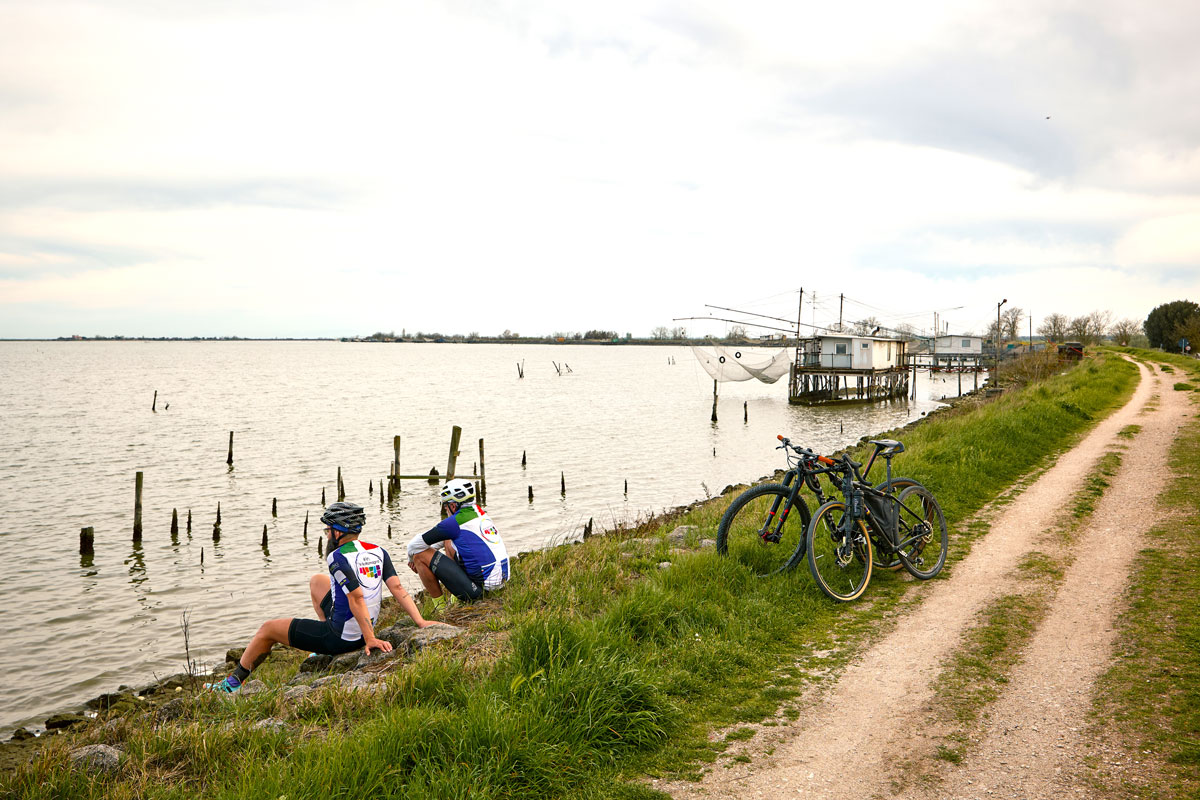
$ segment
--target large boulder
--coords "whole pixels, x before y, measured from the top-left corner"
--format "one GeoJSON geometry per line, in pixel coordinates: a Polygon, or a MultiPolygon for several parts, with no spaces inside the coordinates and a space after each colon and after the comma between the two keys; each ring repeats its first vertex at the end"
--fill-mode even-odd
{"type": "Polygon", "coordinates": [[[111,772],[119,768],[123,753],[118,748],[104,744],[91,744],[70,751],[69,757],[73,765],[83,768],[89,771],[102,773],[111,772]]]}
{"type": "Polygon", "coordinates": [[[80,714],[71,712],[56,714],[47,719],[45,723],[47,730],[57,730],[70,728],[79,725],[84,724],[88,722],[88,718],[80,714]]]}

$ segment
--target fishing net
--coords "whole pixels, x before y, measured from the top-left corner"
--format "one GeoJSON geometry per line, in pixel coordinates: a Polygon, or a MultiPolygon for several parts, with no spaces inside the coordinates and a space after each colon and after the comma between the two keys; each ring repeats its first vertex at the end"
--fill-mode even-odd
{"type": "Polygon", "coordinates": [[[792,351],[787,348],[771,351],[765,351],[735,346],[717,346],[706,347],[692,346],[692,352],[708,374],[717,382],[744,381],[753,378],[768,384],[774,383],[787,373],[792,360],[792,351]]]}

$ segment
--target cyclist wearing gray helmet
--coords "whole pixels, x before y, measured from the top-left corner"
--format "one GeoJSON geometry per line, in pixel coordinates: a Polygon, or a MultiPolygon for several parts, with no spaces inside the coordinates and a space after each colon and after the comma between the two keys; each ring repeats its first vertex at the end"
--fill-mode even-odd
{"type": "Polygon", "coordinates": [[[358,537],[366,520],[363,508],[350,503],[336,502],[327,508],[320,519],[327,525],[328,540],[326,548],[328,572],[312,576],[309,583],[310,594],[317,619],[279,618],[263,623],[243,653],[233,673],[222,681],[208,686],[211,690],[230,693],[237,691],[253,669],[265,658],[275,644],[283,644],[320,654],[335,655],[363,648],[368,655],[372,650],[392,651],[391,643],[375,638],[373,626],[379,615],[384,587],[420,628],[438,623],[424,620],[414,602],[401,585],[387,551],[376,545],[360,541],[358,537]]]}
{"type": "Polygon", "coordinates": [[[505,546],[490,518],[481,506],[475,502],[475,489],[471,480],[451,479],[439,494],[439,499],[448,516],[432,529],[413,538],[407,548],[410,569],[417,573],[436,610],[442,610],[447,602],[442,590],[443,584],[455,599],[469,602],[482,598],[484,591],[498,588],[509,579],[509,563],[505,546]]]}

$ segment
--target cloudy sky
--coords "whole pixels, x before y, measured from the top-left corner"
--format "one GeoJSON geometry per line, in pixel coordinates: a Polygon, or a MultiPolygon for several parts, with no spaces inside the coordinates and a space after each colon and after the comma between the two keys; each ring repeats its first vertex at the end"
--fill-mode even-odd
{"type": "Polygon", "coordinates": [[[391,0],[0,0],[0,337],[50,337],[70,334],[336,336],[387,330],[536,334],[602,328],[644,335],[657,325],[686,324],[692,332],[721,332],[724,323],[671,321],[709,313],[708,303],[794,318],[799,288],[805,288],[805,321],[836,319],[840,293],[850,298],[844,314],[931,327],[934,310],[955,330],[983,330],[1001,298],[1040,317],[1103,310],[1139,320],[1162,301],[1200,298],[1200,7],[1192,0],[1007,0],[1000,2],[510,2],[391,0]]]}

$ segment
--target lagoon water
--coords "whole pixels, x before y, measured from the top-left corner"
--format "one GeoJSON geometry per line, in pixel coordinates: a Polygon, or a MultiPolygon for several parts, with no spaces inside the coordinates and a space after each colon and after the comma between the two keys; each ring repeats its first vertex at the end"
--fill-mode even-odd
{"type": "Polygon", "coordinates": [[[512,554],[573,540],[592,517],[598,530],[705,497],[785,466],[774,436],[781,433],[824,453],[913,419],[957,393],[957,379],[920,376],[917,400],[820,409],[789,406],[786,384],[722,383],[718,424],[711,423],[712,382],[686,347],[338,343],[332,342],[0,342],[0,542],[11,561],[0,594],[7,615],[0,663],[0,736],[124,684],[135,686],[186,668],[181,616],[189,613],[191,656],[209,665],[221,663],[226,648],[243,645],[263,619],[311,615],[305,583],[324,563],[318,556],[322,488],[332,503],[340,465],[348,498],[369,511],[364,538],[388,546],[410,592],[419,582],[403,565],[404,543],[437,522],[436,486],[405,480],[398,500],[380,505],[377,482],[388,473],[394,435],[402,436],[402,472],[445,471],[452,425],[463,427],[459,473],[469,471],[485,439],[489,511],[512,554]],[[135,471],[144,471],[143,541],[132,544],[135,471]],[[95,556],[86,560],[78,554],[79,530],[95,528],[95,556]],[[222,516],[221,539],[214,543],[212,532],[218,501],[222,516]],[[181,515],[178,540],[169,535],[172,508],[181,515]],[[229,432],[234,431],[234,467],[225,465],[229,432]],[[265,523],[270,547],[260,547],[265,523]],[[189,509],[193,532],[184,532],[189,509]]]}

